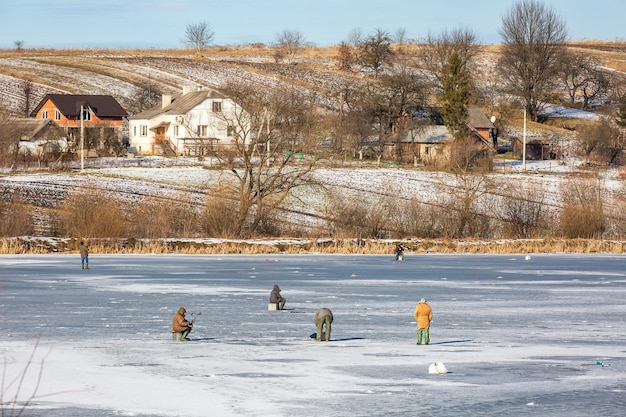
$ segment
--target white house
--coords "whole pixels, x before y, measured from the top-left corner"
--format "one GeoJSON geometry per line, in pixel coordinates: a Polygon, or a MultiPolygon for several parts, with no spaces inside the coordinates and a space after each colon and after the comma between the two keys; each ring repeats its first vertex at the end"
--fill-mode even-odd
{"type": "Polygon", "coordinates": [[[197,156],[204,155],[207,150],[219,145],[231,143],[234,139],[233,135],[235,127],[234,120],[241,120],[240,114],[241,110],[234,101],[216,91],[208,89],[192,89],[184,86],[182,94],[177,96],[163,95],[161,105],[155,107],[129,117],[129,145],[137,154],[188,155],[197,156]]]}

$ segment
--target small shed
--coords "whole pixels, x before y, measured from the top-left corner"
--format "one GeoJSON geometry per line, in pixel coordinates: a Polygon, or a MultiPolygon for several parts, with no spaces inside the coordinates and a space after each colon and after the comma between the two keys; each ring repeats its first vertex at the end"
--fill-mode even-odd
{"type": "Polygon", "coordinates": [[[426,164],[433,164],[439,159],[444,158],[446,154],[446,142],[453,137],[445,125],[423,125],[406,129],[391,138],[389,142],[385,143],[383,153],[383,158],[405,163],[413,163],[419,161],[426,164]]]}

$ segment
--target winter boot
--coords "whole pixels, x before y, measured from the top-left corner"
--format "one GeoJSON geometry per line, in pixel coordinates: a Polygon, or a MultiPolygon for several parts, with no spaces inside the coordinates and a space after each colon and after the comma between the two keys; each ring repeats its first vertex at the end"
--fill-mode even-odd
{"type": "Polygon", "coordinates": [[[420,328],[417,332],[417,343],[418,345],[422,343],[422,331],[420,328]]]}
{"type": "Polygon", "coordinates": [[[424,329],[424,340],[426,345],[428,345],[430,341],[430,338],[429,329],[424,329]]]}
{"type": "Polygon", "coordinates": [[[85,269],[89,269],[88,263],[89,262],[85,263],[85,269]]]}
{"type": "Polygon", "coordinates": [[[84,263],[82,264],[81,265],[81,269],[85,269],[85,267],[84,263]]]}
{"type": "Polygon", "coordinates": [[[181,339],[179,340],[184,341],[189,341],[191,340],[187,337],[189,333],[189,330],[182,332],[181,339]]]}

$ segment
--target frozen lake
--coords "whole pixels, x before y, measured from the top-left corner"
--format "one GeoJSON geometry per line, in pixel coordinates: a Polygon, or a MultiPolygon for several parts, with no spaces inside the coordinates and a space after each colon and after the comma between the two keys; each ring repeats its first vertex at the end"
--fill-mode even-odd
{"type": "Polygon", "coordinates": [[[90,255],[90,270],[81,270],[79,255],[0,256],[0,350],[4,363],[2,401],[9,402],[17,395],[18,406],[4,405],[5,416],[34,394],[29,416],[496,416],[624,416],[626,409],[626,257],[610,255],[536,255],[527,260],[523,255],[407,255],[406,262],[395,262],[393,256],[314,255],[254,256],[130,255],[90,255]],[[422,296],[428,300],[434,312],[430,345],[417,346],[413,310],[422,296]],[[196,315],[196,324],[189,343],[171,341],[170,327],[172,317],[180,305],[196,315]],[[329,307],[335,315],[331,342],[314,343],[308,336],[315,331],[312,314],[319,307],[329,307]],[[273,285],[278,284],[287,300],[286,311],[267,311],[267,301],[273,285]],[[450,372],[442,375],[428,374],[428,366],[442,361],[450,372]],[[34,355],[22,384],[18,381],[34,350],[34,355]]]}

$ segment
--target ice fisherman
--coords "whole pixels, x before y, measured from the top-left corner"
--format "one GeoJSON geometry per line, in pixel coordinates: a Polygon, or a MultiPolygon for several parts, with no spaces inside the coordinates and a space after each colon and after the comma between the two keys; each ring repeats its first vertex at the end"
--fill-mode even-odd
{"type": "Polygon", "coordinates": [[[275,284],[271,292],[269,300],[269,303],[274,303],[278,304],[278,309],[283,311],[286,300],[281,294],[281,290],[277,284],[275,284]]]}
{"type": "Polygon", "coordinates": [[[187,321],[185,317],[186,309],[182,307],[180,307],[177,312],[174,316],[172,322],[172,329],[173,333],[181,333],[180,341],[189,341],[188,335],[191,331],[193,326],[193,322],[187,321]]]}
{"type": "Polygon", "coordinates": [[[333,315],[330,309],[326,308],[321,308],[316,311],[314,318],[314,322],[316,327],[316,334],[315,341],[329,341],[331,336],[331,324],[333,321],[333,315]]]}
{"type": "Polygon", "coordinates": [[[404,256],[404,252],[405,248],[403,245],[399,244],[397,244],[395,250],[395,259],[398,260],[403,260],[404,256]]]}
{"type": "Polygon", "coordinates": [[[417,345],[422,344],[422,339],[427,346],[430,341],[430,335],[429,331],[430,325],[433,315],[432,310],[425,298],[422,298],[416,308],[415,307],[414,316],[417,322],[417,345]]]}
{"type": "Polygon", "coordinates": [[[81,257],[81,268],[84,269],[89,269],[88,264],[88,257],[89,251],[86,245],[81,240],[79,248],[79,252],[81,257]]]}

